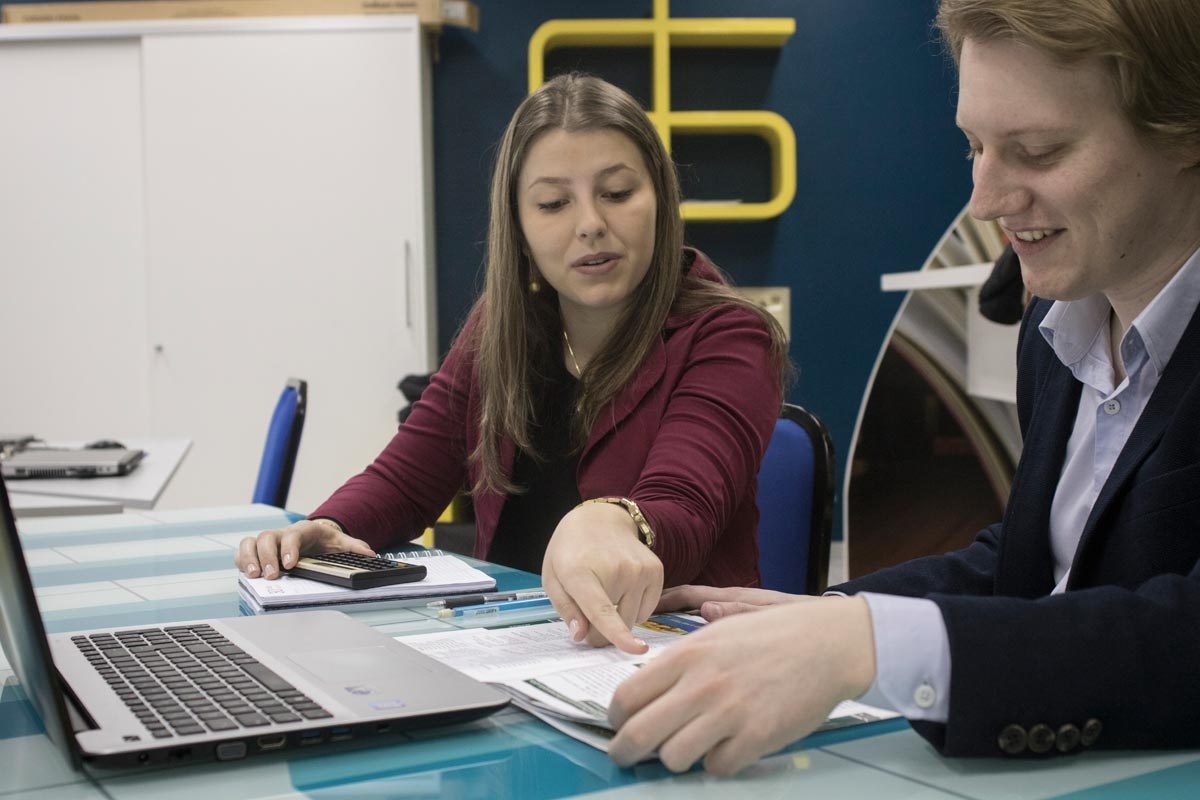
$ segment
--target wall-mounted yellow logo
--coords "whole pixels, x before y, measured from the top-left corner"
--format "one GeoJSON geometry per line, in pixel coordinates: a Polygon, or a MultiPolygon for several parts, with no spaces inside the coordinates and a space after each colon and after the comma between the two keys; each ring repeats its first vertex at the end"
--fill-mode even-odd
{"type": "Polygon", "coordinates": [[[756,135],[767,141],[771,154],[772,195],[766,202],[683,202],[682,217],[694,221],[734,220],[739,221],[768,219],[780,215],[793,201],[796,187],[796,150],[794,130],[782,116],[769,111],[671,111],[670,48],[675,47],[781,47],[795,31],[795,20],[790,18],[670,18],[668,0],[654,0],[652,19],[593,19],[551,20],[538,27],[529,43],[529,92],[536,90],[545,80],[544,55],[559,47],[642,46],[652,48],[652,106],[647,110],[667,147],[671,148],[672,133],[718,135],[756,135]]]}

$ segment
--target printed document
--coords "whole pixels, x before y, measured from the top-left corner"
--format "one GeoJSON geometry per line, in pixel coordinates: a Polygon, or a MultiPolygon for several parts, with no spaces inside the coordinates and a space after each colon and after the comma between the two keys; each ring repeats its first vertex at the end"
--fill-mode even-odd
{"type": "MultiPolygon", "coordinates": [[[[606,714],[618,684],[685,634],[705,624],[702,618],[681,614],[658,615],[636,627],[636,635],[650,647],[646,654],[632,655],[611,647],[597,648],[571,641],[565,623],[557,621],[498,629],[479,628],[404,636],[402,642],[477,679],[500,687],[511,695],[514,703],[564,733],[606,752],[613,733],[606,714]]],[[[847,700],[835,707],[821,730],[898,717],[897,713],[847,700]]]]}

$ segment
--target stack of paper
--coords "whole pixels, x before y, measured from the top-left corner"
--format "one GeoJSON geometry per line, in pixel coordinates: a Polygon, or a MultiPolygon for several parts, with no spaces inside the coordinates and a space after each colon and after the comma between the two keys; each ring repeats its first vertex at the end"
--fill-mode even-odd
{"type": "MultiPolygon", "coordinates": [[[[284,575],[275,580],[251,578],[239,573],[239,592],[242,599],[254,613],[303,607],[332,605],[412,598],[420,599],[459,594],[490,591],[496,588],[495,579],[453,555],[431,555],[418,558],[427,571],[426,577],[419,581],[355,590],[288,575],[284,575]]],[[[406,558],[412,558],[414,554],[406,554],[406,558]]]]}
{"type": "MultiPolygon", "coordinates": [[[[562,732],[605,752],[614,733],[606,715],[617,686],[647,661],[687,633],[705,624],[701,618],[682,614],[658,615],[637,627],[637,636],[648,644],[649,652],[634,656],[611,647],[597,648],[571,641],[564,622],[559,621],[501,629],[471,629],[405,636],[403,642],[481,681],[501,687],[511,695],[514,703],[562,732]]],[[[821,730],[898,717],[897,713],[849,701],[837,705],[821,730]]]]}

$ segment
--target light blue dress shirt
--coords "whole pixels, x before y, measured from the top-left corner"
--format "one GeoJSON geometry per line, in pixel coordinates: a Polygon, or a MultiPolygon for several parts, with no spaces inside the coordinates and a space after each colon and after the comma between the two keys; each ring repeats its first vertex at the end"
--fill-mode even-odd
{"type": "MultiPolygon", "coordinates": [[[[1111,305],[1099,294],[1075,301],[1055,301],[1038,329],[1059,359],[1084,386],[1050,514],[1049,526],[1056,584],[1052,593],[1065,591],[1076,549],[1089,514],[1139,416],[1145,408],[1184,331],[1200,303],[1200,253],[1194,253],[1132,323],[1119,344],[1126,377],[1117,384],[1111,355],[1110,324],[1111,305]]],[[[876,687],[892,705],[909,719],[946,722],[949,715],[951,664],[947,632],[939,608],[932,600],[863,593],[872,614],[877,672],[876,687]]]]}

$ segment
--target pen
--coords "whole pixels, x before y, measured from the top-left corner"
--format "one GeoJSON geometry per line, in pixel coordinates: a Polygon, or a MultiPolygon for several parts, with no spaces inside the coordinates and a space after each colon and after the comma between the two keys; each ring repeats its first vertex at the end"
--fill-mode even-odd
{"type": "Polygon", "coordinates": [[[428,608],[456,608],[464,606],[479,605],[487,603],[546,597],[546,593],[540,590],[518,591],[469,595],[438,600],[427,603],[428,608]]]}
{"type": "Polygon", "coordinates": [[[438,611],[438,617],[468,617],[494,614],[504,611],[520,610],[524,609],[551,606],[552,604],[548,597],[539,597],[513,600],[454,608],[444,608],[438,611]]]}

